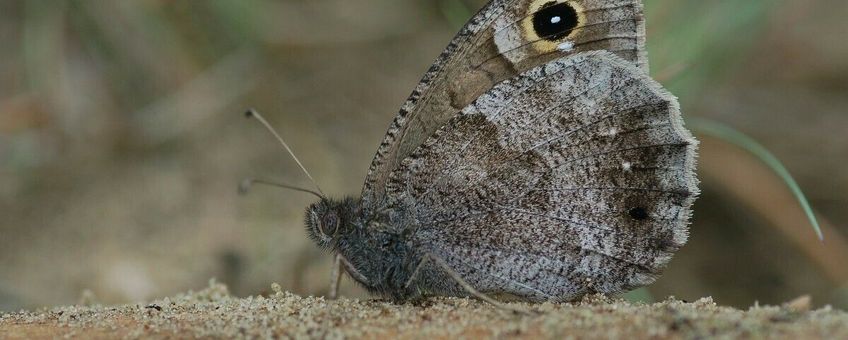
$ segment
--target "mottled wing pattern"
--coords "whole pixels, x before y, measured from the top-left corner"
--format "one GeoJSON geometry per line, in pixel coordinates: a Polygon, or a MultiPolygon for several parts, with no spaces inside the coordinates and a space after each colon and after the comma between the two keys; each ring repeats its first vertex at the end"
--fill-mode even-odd
{"type": "Polygon", "coordinates": [[[366,209],[378,206],[385,196],[385,184],[392,170],[428,137],[458,112],[497,83],[552,60],[583,51],[607,50],[635,64],[647,73],[647,60],[644,46],[645,32],[641,1],[637,0],[493,0],[468,22],[438,58],[401,108],[378,149],[366,179],[362,195],[366,209]]]}
{"type": "MultiPolygon", "coordinates": [[[[696,141],[684,127],[676,99],[634,65],[608,52],[588,52],[552,61],[495,86],[456,115],[407,157],[391,175],[386,193],[393,211],[404,211],[417,223],[413,241],[420,251],[442,258],[467,281],[482,292],[514,294],[532,300],[569,300],[591,292],[612,293],[651,283],[687,237],[690,208],[698,192],[694,173],[696,141]]],[[[425,279],[439,277],[438,270],[431,267],[425,279]]],[[[438,287],[439,283],[430,283],[421,286],[438,287]]]]}

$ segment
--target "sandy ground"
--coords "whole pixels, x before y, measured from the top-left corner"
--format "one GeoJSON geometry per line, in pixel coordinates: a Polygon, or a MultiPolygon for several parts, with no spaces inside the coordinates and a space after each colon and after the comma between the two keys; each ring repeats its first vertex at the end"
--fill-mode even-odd
{"type": "Polygon", "coordinates": [[[704,337],[822,339],[848,338],[848,313],[827,307],[810,311],[810,301],[804,298],[779,306],[755,306],[745,310],[717,306],[709,297],[690,303],[673,299],[653,304],[634,304],[601,296],[592,296],[573,304],[512,304],[532,311],[527,315],[504,311],[475,300],[452,298],[431,299],[417,304],[397,304],[375,300],[350,300],[327,301],[319,297],[303,297],[282,291],[276,284],[268,297],[232,297],[225,286],[213,282],[206,289],[146,303],[118,306],[68,306],[30,312],[26,311],[0,315],[0,337],[5,338],[199,338],[274,338],[282,337],[339,338],[523,338],[700,338],[704,337]]]}

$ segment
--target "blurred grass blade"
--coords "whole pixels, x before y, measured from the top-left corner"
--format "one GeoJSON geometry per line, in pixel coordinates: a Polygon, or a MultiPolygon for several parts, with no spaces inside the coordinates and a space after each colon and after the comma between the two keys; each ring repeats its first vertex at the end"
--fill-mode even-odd
{"type": "Polygon", "coordinates": [[[439,8],[442,14],[451,25],[457,29],[462,27],[469,19],[473,14],[471,10],[464,2],[456,0],[443,0],[439,2],[439,8]]]}
{"type": "Polygon", "coordinates": [[[731,127],[712,120],[696,118],[687,118],[687,125],[694,130],[723,140],[738,146],[746,150],[756,156],[782,179],[797,199],[817,235],[820,240],[823,240],[823,235],[821,229],[808,201],[797,183],[779,159],[775,156],[763,146],[747,135],[731,127]]]}

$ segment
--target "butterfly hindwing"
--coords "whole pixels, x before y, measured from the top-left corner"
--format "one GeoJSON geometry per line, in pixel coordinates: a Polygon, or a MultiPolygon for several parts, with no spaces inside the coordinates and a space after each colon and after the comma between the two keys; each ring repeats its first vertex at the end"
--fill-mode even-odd
{"type": "MultiPolygon", "coordinates": [[[[676,99],[634,65],[608,52],[588,52],[554,60],[496,85],[455,115],[405,158],[390,175],[386,189],[387,203],[397,211],[405,211],[416,223],[412,239],[417,249],[444,258],[451,267],[478,290],[490,293],[509,293],[533,300],[566,300],[591,292],[611,293],[650,283],[686,239],[691,205],[697,193],[694,171],[695,141],[683,125],[676,99]]],[[[446,280],[434,266],[424,280],[446,280]]],[[[438,282],[425,283],[421,286],[438,287],[438,282]]]]}
{"type": "Polygon", "coordinates": [[[435,131],[449,120],[459,111],[499,82],[513,77],[531,68],[571,54],[593,50],[607,50],[634,64],[647,73],[647,60],[644,47],[644,23],[641,0],[493,0],[469,21],[439,57],[402,107],[389,129],[377,152],[366,179],[362,195],[366,207],[377,205],[385,198],[385,185],[392,170],[435,131]]]}

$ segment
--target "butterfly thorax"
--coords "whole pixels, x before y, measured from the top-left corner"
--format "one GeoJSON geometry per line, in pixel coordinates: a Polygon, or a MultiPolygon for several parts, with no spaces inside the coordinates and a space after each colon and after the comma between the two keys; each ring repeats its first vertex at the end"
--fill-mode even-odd
{"type": "Polygon", "coordinates": [[[409,269],[419,262],[421,256],[415,253],[409,242],[409,234],[401,232],[405,229],[387,215],[366,212],[361,205],[361,200],[346,198],[341,200],[322,199],[308,208],[306,214],[306,224],[309,235],[322,248],[329,249],[343,258],[342,264],[349,276],[371,292],[396,299],[405,299],[408,295],[406,287],[412,273],[409,269]]]}

